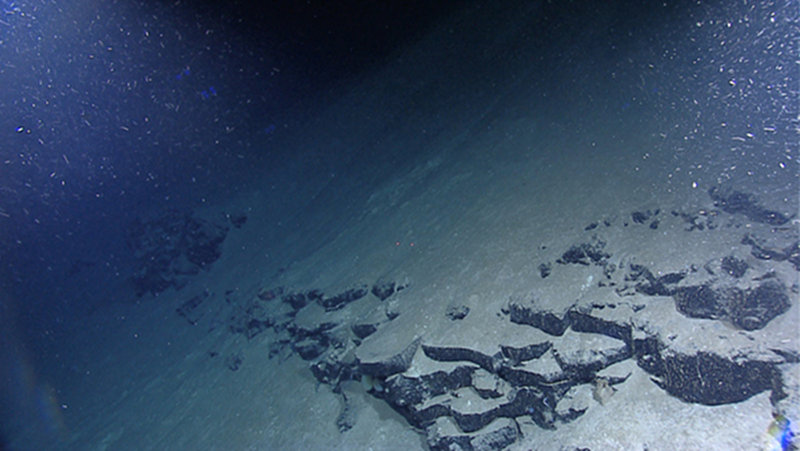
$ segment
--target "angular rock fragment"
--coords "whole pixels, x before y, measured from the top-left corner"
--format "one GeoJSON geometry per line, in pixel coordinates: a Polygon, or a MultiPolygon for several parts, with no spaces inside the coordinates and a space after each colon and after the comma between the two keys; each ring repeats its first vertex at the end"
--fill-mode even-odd
{"type": "Polygon", "coordinates": [[[310,366],[312,373],[319,382],[330,385],[336,391],[341,382],[360,379],[361,375],[358,371],[354,362],[348,363],[328,356],[310,366]]]}
{"type": "Polygon", "coordinates": [[[292,349],[305,360],[312,360],[318,357],[327,350],[329,344],[327,338],[323,335],[316,337],[308,337],[292,343],[292,349]]]}
{"type": "Polygon", "coordinates": [[[446,425],[442,427],[437,423],[427,428],[427,443],[431,450],[438,451],[463,450],[499,450],[504,449],[516,442],[522,436],[517,424],[514,420],[505,418],[496,420],[478,433],[472,434],[464,434],[446,425]]]}
{"type": "Polygon", "coordinates": [[[668,296],[672,294],[674,290],[673,285],[677,284],[686,277],[686,273],[682,272],[676,273],[670,273],[657,277],[645,266],[636,264],[630,264],[630,271],[625,278],[628,281],[632,281],[637,282],[635,287],[636,291],[650,296],[668,296]]]}
{"type": "Polygon", "coordinates": [[[574,245],[561,256],[556,262],[560,264],[579,264],[587,266],[591,264],[600,264],[612,256],[604,251],[606,242],[601,240],[594,236],[591,242],[574,245]]]}
{"type": "Polygon", "coordinates": [[[539,270],[540,275],[542,279],[546,278],[551,274],[552,270],[552,264],[549,262],[545,263],[541,263],[538,268],[539,270]]]}
{"type": "Polygon", "coordinates": [[[569,320],[567,316],[568,308],[545,308],[534,300],[527,305],[521,303],[517,301],[511,301],[508,306],[507,310],[513,323],[529,325],[537,328],[549,334],[556,336],[561,336],[569,326],[569,320]]]}
{"type": "Polygon", "coordinates": [[[502,379],[495,374],[479,368],[472,373],[472,381],[471,386],[481,398],[488,399],[498,398],[507,393],[510,386],[507,382],[502,379]]]}
{"type": "Polygon", "coordinates": [[[501,345],[501,352],[503,356],[510,361],[511,365],[515,366],[527,361],[535,359],[540,357],[552,347],[552,343],[548,341],[543,343],[534,344],[519,348],[509,346],[501,345]]]}
{"type": "Polygon", "coordinates": [[[328,311],[339,310],[347,304],[362,298],[368,294],[368,287],[364,285],[359,287],[350,289],[331,297],[322,297],[317,300],[318,303],[328,311]]]}
{"type": "Polygon", "coordinates": [[[353,332],[358,338],[363,339],[376,332],[377,330],[377,325],[373,324],[352,324],[351,328],[353,332]]]}
{"type": "Polygon", "coordinates": [[[732,298],[729,308],[729,314],[732,321],[735,325],[745,330],[753,330],[762,329],[773,319],[789,310],[791,305],[786,288],[782,283],[774,279],[767,279],[754,289],[748,291],[743,295],[732,298]]]}
{"type": "Polygon", "coordinates": [[[466,348],[452,347],[441,347],[421,345],[425,355],[434,360],[445,362],[468,361],[476,364],[482,368],[490,372],[494,372],[498,358],[497,356],[489,356],[480,352],[466,348]]]}
{"type": "Polygon", "coordinates": [[[342,405],[336,420],[336,424],[339,432],[345,432],[351,429],[355,425],[357,416],[357,410],[352,400],[343,392],[341,392],[342,405]]]}
{"type": "Polygon", "coordinates": [[[572,381],[584,383],[593,380],[597,372],[613,364],[630,358],[632,354],[627,344],[619,340],[602,335],[595,335],[588,340],[583,338],[580,346],[568,347],[564,349],[555,348],[553,354],[560,367],[569,375],[572,381]]]}
{"type": "Polygon", "coordinates": [[[501,366],[497,369],[497,374],[505,380],[515,386],[534,386],[549,385],[564,382],[569,380],[569,376],[563,369],[555,358],[552,351],[546,353],[540,358],[529,362],[517,367],[501,366]]]}
{"type": "Polygon", "coordinates": [[[445,313],[445,314],[449,319],[454,320],[460,320],[465,318],[469,314],[470,308],[464,305],[449,305],[445,313]]]}
{"type": "Polygon", "coordinates": [[[673,297],[678,311],[692,318],[719,319],[730,319],[733,324],[745,330],[754,330],[761,329],[777,316],[786,312],[791,305],[786,288],[781,282],[775,279],[767,279],[755,288],[746,290],[735,287],[723,287],[717,288],[707,285],[681,287],[675,290],[673,297]]]}
{"type": "Polygon", "coordinates": [[[783,248],[771,247],[767,245],[764,241],[751,234],[747,234],[743,238],[741,243],[747,245],[751,246],[751,254],[756,258],[763,260],[788,261],[794,266],[795,270],[800,271],[800,241],[796,241],[783,248]]]}
{"type": "Polygon", "coordinates": [[[371,290],[372,294],[379,298],[382,301],[388,298],[395,293],[396,289],[396,284],[392,281],[385,281],[381,280],[374,284],[371,290]]]}
{"type": "Polygon", "coordinates": [[[592,389],[589,383],[572,386],[558,402],[555,409],[555,413],[558,419],[565,422],[571,421],[579,417],[587,411],[592,404],[592,389]]]}
{"type": "Polygon", "coordinates": [[[292,306],[295,310],[299,310],[303,308],[308,303],[308,299],[305,293],[301,293],[288,293],[282,297],[282,301],[292,306]]]}
{"type": "Polygon", "coordinates": [[[733,256],[727,256],[722,259],[721,264],[721,269],[726,273],[735,278],[739,278],[743,277],[749,267],[749,265],[743,260],[737,258],[733,256]]]}
{"type": "Polygon", "coordinates": [[[361,372],[376,377],[384,378],[390,375],[403,372],[409,368],[416,352],[421,342],[421,338],[418,337],[399,353],[383,357],[373,356],[369,359],[363,357],[359,359],[358,365],[361,372]]]}
{"type": "Polygon", "coordinates": [[[490,410],[478,413],[461,413],[452,409],[451,415],[461,430],[465,432],[473,432],[479,430],[498,418],[514,418],[522,416],[528,416],[539,426],[546,429],[552,429],[555,416],[552,406],[556,404],[553,399],[540,389],[533,387],[523,387],[515,392],[513,399],[490,410]]]}
{"type": "Polygon", "coordinates": [[[625,343],[631,343],[631,327],[627,319],[634,313],[633,309],[627,306],[618,306],[602,305],[600,306],[588,306],[580,308],[576,307],[571,309],[568,313],[568,317],[571,328],[576,332],[593,333],[599,334],[618,339],[625,343]],[[618,310],[615,312],[611,312],[612,309],[618,310]],[[617,313],[616,317],[613,313],[617,313]]]}

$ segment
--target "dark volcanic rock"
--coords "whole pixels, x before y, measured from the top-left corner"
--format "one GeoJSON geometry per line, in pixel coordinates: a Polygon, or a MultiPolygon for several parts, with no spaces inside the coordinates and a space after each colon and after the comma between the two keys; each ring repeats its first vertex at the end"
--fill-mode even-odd
{"type": "MultiPolygon", "coordinates": [[[[439,371],[417,377],[409,377],[400,375],[386,379],[384,384],[386,388],[384,398],[394,406],[404,408],[411,408],[415,405],[421,404],[428,399],[462,388],[470,386],[472,382],[472,375],[478,368],[466,366],[461,366],[449,372],[439,371]]],[[[418,423],[411,423],[417,425],[418,423]]]]}
{"type": "Polygon", "coordinates": [[[325,335],[320,335],[316,337],[310,337],[302,339],[292,344],[292,349],[296,352],[305,360],[312,360],[318,357],[327,350],[329,344],[325,335]]]}
{"type": "MultiPolygon", "coordinates": [[[[655,211],[651,210],[641,211],[636,211],[632,212],[631,217],[634,223],[641,224],[645,223],[652,218],[656,217],[660,213],[660,209],[656,209],[655,211]]],[[[657,228],[658,220],[656,219],[651,223],[650,228],[657,228]],[[653,227],[653,223],[657,224],[653,227]]]]}
{"type": "Polygon", "coordinates": [[[509,446],[518,440],[521,435],[519,427],[515,421],[510,419],[506,419],[495,429],[485,433],[468,435],[441,436],[435,433],[428,435],[428,445],[432,451],[464,450],[466,451],[479,450],[500,450],[509,446]]]}
{"type": "Polygon", "coordinates": [[[663,358],[663,374],[657,374],[660,380],[655,381],[670,394],[686,401],[709,405],[719,405],[743,401],[764,391],[772,389],[777,380],[778,374],[773,363],[753,360],[745,360],[738,363],[715,354],[702,352],[693,355],[679,354],[670,355],[663,358]]]}
{"type": "Polygon", "coordinates": [[[371,290],[372,294],[379,298],[382,301],[386,299],[395,293],[396,287],[395,282],[391,281],[377,281],[373,286],[371,290]]]}
{"type": "Polygon", "coordinates": [[[743,260],[737,258],[733,256],[727,256],[722,259],[721,264],[721,269],[731,276],[735,278],[741,278],[746,272],[749,267],[747,263],[743,260]]]}
{"type": "Polygon", "coordinates": [[[752,221],[773,225],[782,225],[788,222],[790,218],[779,212],[768,209],[758,204],[757,199],[753,195],[739,191],[717,187],[712,187],[709,191],[709,195],[714,201],[715,205],[719,207],[724,211],[731,214],[742,214],[752,221]]]}
{"type": "Polygon", "coordinates": [[[358,338],[363,339],[367,337],[377,331],[377,326],[373,324],[355,324],[351,326],[353,332],[358,338]]]}
{"type": "Polygon", "coordinates": [[[539,268],[540,275],[543,279],[547,277],[551,274],[552,270],[552,264],[549,262],[545,263],[543,263],[539,265],[538,270],[539,268]]]}
{"type": "Polygon", "coordinates": [[[751,254],[756,258],[763,260],[788,261],[794,266],[795,270],[800,271],[800,241],[796,241],[782,249],[766,245],[764,241],[751,234],[746,234],[742,240],[742,244],[751,246],[751,254]]]}
{"type": "MultiPolygon", "coordinates": [[[[573,308],[568,312],[568,316],[571,327],[575,332],[595,333],[618,339],[625,343],[631,343],[631,327],[629,323],[620,321],[607,320],[598,316],[593,308],[573,308]]],[[[601,306],[598,310],[608,308],[605,306],[601,306]]]]}
{"type": "Polygon", "coordinates": [[[779,315],[784,313],[792,306],[785,286],[776,279],[767,279],[757,287],[753,289],[743,290],[737,287],[720,287],[716,288],[708,285],[692,286],[678,288],[673,295],[677,309],[685,315],[694,318],[717,319],[730,319],[736,326],[746,330],[754,330],[763,328],[773,319],[779,315]]]}
{"type": "Polygon", "coordinates": [[[741,290],[734,288],[730,289],[727,297],[712,287],[707,285],[702,285],[698,286],[691,286],[678,288],[673,295],[678,310],[685,315],[694,318],[718,319],[726,317],[729,299],[731,297],[741,296],[741,290]]]}
{"type": "Polygon", "coordinates": [[[590,243],[583,243],[578,245],[574,245],[561,256],[556,262],[560,264],[582,264],[580,265],[600,264],[612,255],[604,252],[606,242],[594,237],[590,243]]]}
{"type": "Polygon", "coordinates": [[[361,376],[354,363],[347,363],[328,357],[317,362],[311,365],[311,370],[313,374],[319,382],[331,385],[336,390],[340,382],[351,380],[358,380],[361,376]]]}
{"type": "Polygon", "coordinates": [[[523,362],[539,358],[552,347],[552,343],[548,341],[548,342],[530,345],[520,348],[501,345],[501,352],[504,357],[509,360],[512,365],[516,366],[523,362]]]}
{"type": "Polygon", "coordinates": [[[445,314],[449,319],[454,320],[460,320],[465,318],[469,314],[470,308],[464,305],[450,305],[446,310],[445,314]]]}
{"type": "Polygon", "coordinates": [[[308,303],[308,299],[304,293],[290,293],[282,297],[282,301],[291,305],[293,309],[298,310],[302,309],[308,303]]]}
{"type": "Polygon", "coordinates": [[[649,296],[668,296],[673,294],[674,290],[673,285],[677,284],[686,277],[686,273],[681,272],[677,273],[670,273],[657,277],[645,266],[637,264],[631,264],[629,273],[626,276],[626,280],[637,282],[635,286],[636,291],[649,296]]]}
{"type": "Polygon", "coordinates": [[[553,421],[555,417],[554,409],[549,406],[556,404],[547,394],[537,388],[526,387],[518,389],[511,401],[484,412],[465,414],[452,410],[452,416],[462,431],[473,432],[482,428],[498,418],[513,418],[523,416],[528,416],[539,426],[545,429],[554,429],[553,421]]]}
{"type": "Polygon", "coordinates": [[[417,338],[399,353],[376,361],[359,361],[358,365],[362,373],[376,377],[383,378],[394,374],[403,372],[408,369],[411,364],[413,357],[417,350],[421,342],[421,338],[417,338]]]}
{"type": "Polygon", "coordinates": [[[219,258],[221,254],[221,246],[229,229],[175,210],[170,210],[154,220],[146,221],[138,219],[133,222],[127,231],[127,244],[134,254],[137,264],[132,280],[137,297],[148,293],[155,295],[171,287],[181,289],[185,283],[185,276],[197,274],[219,258]]]}
{"type": "Polygon", "coordinates": [[[744,295],[733,298],[730,307],[730,316],[733,323],[744,330],[754,330],[763,328],[775,317],[786,312],[792,306],[785,286],[775,279],[767,279],[756,288],[748,291],[744,295]]]}
{"type": "Polygon", "coordinates": [[[230,214],[226,215],[229,220],[234,227],[238,229],[240,228],[247,222],[248,218],[245,214],[239,213],[241,214],[230,214]]]}
{"type": "Polygon", "coordinates": [[[343,292],[332,297],[326,297],[318,299],[318,303],[328,311],[339,310],[347,304],[362,298],[367,295],[369,291],[367,286],[364,285],[359,287],[350,289],[343,292]]]}
{"type": "Polygon", "coordinates": [[[627,344],[618,340],[605,337],[601,342],[605,345],[596,345],[589,349],[584,349],[567,353],[554,350],[554,355],[558,363],[569,376],[572,381],[584,383],[591,381],[595,378],[597,372],[613,364],[630,358],[632,354],[627,344]]]}
{"type": "Polygon", "coordinates": [[[531,305],[523,305],[519,302],[511,301],[508,306],[508,311],[512,322],[519,324],[526,324],[537,328],[549,334],[557,336],[561,336],[569,326],[569,320],[567,316],[567,310],[560,309],[552,310],[544,310],[532,303],[531,305]]]}
{"type": "Polygon", "coordinates": [[[467,361],[474,363],[490,372],[494,372],[498,358],[494,356],[490,356],[468,348],[452,347],[441,347],[421,345],[425,355],[434,360],[445,362],[467,361]]]}

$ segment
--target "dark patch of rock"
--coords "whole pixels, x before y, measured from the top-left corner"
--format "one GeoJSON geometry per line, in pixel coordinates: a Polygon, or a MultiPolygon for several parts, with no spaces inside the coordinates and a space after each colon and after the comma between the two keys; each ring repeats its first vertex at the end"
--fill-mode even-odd
{"type": "Polygon", "coordinates": [[[469,314],[470,308],[464,305],[450,305],[446,310],[445,314],[449,319],[454,320],[461,320],[465,318],[469,314]]]}
{"type": "Polygon", "coordinates": [[[355,425],[357,417],[357,410],[352,402],[344,392],[341,393],[342,406],[336,420],[336,424],[339,431],[341,433],[348,431],[355,425]]]}
{"type": "Polygon", "coordinates": [[[225,358],[225,365],[229,370],[233,371],[237,371],[241,366],[243,359],[240,354],[232,354],[225,358]]]}
{"type": "Polygon", "coordinates": [[[361,375],[358,371],[354,363],[346,363],[330,357],[321,360],[311,365],[311,369],[312,373],[319,382],[327,384],[333,387],[334,391],[338,391],[338,387],[341,382],[360,379],[361,375]]]}
{"type": "Polygon", "coordinates": [[[513,367],[527,361],[539,358],[552,347],[552,343],[548,341],[543,343],[534,344],[519,348],[509,346],[501,345],[501,353],[509,362],[513,367]]]}
{"type": "Polygon", "coordinates": [[[764,391],[772,389],[778,375],[773,363],[754,360],[747,360],[736,362],[712,353],[700,352],[694,355],[678,354],[671,354],[663,357],[663,372],[657,375],[656,383],[672,395],[686,401],[709,405],[719,405],[743,401],[764,391]]]}
{"type": "Polygon", "coordinates": [[[296,352],[305,360],[312,360],[318,357],[328,349],[328,338],[324,335],[320,335],[315,337],[308,337],[300,340],[292,344],[292,349],[296,352]]]}
{"type": "MultiPolygon", "coordinates": [[[[630,324],[625,322],[606,320],[596,315],[593,308],[573,308],[568,313],[568,319],[571,327],[575,332],[595,333],[618,339],[625,343],[630,343],[632,333],[630,324]]],[[[605,309],[605,306],[600,307],[605,309]]]]}
{"type": "Polygon", "coordinates": [[[675,290],[673,297],[678,311],[687,316],[693,318],[718,319],[726,317],[728,305],[730,298],[741,297],[741,290],[732,287],[727,293],[722,293],[708,285],[681,287],[675,290]]]}
{"type": "Polygon", "coordinates": [[[771,320],[787,311],[791,305],[786,288],[779,280],[769,278],[755,288],[744,290],[734,286],[722,287],[714,287],[707,284],[703,285],[683,287],[676,289],[673,295],[678,311],[687,316],[694,318],[717,319],[730,319],[736,326],[746,330],[755,330],[764,328],[771,320]]]}
{"type": "Polygon", "coordinates": [[[538,268],[539,270],[540,275],[543,279],[547,277],[551,274],[552,270],[552,265],[549,261],[545,263],[541,263],[538,268]]]}
{"type": "Polygon", "coordinates": [[[395,282],[391,281],[377,281],[373,286],[371,290],[372,294],[379,298],[382,302],[394,294],[396,290],[396,286],[395,282]]]}
{"type": "Polygon", "coordinates": [[[233,226],[238,229],[240,228],[247,222],[248,218],[245,214],[242,213],[238,214],[228,214],[226,215],[228,219],[233,226]]]}
{"type": "Polygon", "coordinates": [[[490,356],[468,348],[452,347],[441,347],[422,345],[423,351],[430,359],[445,362],[451,362],[464,361],[471,362],[490,372],[494,372],[498,356],[490,356]]]}
{"type": "Polygon", "coordinates": [[[354,324],[351,328],[353,332],[358,338],[363,339],[367,337],[377,331],[377,326],[373,324],[354,324]]]}
{"type": "Polygon", "coordinates": [[[731,301],[729,314],[733,323],[744,330],[756,330],[764,327],[773,319],[789,310],[791,303],[785,286],[776,279],[768,279],[754,289],[749,290],[742,296],[734,297],[731,301]]]}
{"type": "Polygon", "coordinates": [[[762,240],[751,234],[747,234],[742,240],[742,244],[751,246],[751,254],[756,258],[763,260],[788,261],[794,266],[795,270],[800,271],[800,241],[795,241],[784,248],[780,248],[769,246],[762,240]]]}
{"type": "Polygon", "coordinates": [[[651,296],[667,296],[672,295],[675,290],[673,286],[678,283],[686,277],[686,272],[670,273],[657,277],[645,266],[637,264],[630,264],[630,270],[625,277],[626,281],[636,282],[635,288],[637,292],[651,296]]]}
{"type": "Polygon", "coordinates": [[[726,212],[732,214],[741,214],[753,221],[773,225],[783,225],[791,219],[778,211],[768,209],[760,205],[754,195],[727,188],[713,187],[709,191],[710,196],[716,205],[726,212]]]}
{"type": "Polygon", "coordinates": [[[745,261],[737,258],[733,256],[727,256],[722,259],[721,264],[721,269],[725,272],[731,276],[735,278],[741,278],[746,272],[749,266],[745,261]]]}
{"type": "Polygon", "coordinates": [[[556,336],[561,336],[565,332],[569,325],[569,320],[567,317],[567,310],[562,309],[548,310],[539,306],[533,301],[528,305],[524,305],[518,302],[513,301],[509,303],[507,311],[513,323],[529,325],[537,328],[549,334],[556,336]]]}
{"type": "Polygon", "coordinates": [[[656,216],[660,213],[660,208],[655,210],[637,211],[632,212],[631,217],[634,223],[639,224],[643,224],[647,222],[650,218],[654,218],[656,216]]]}
{"type": "Polygon", "coordinates": [[[301,309],[307,305],[308,301],[306,294],[302,293],[290,293],[282,296],[282,301],[292,306],[293,309],[297,310],[301,309]]]}
{"type": "Polygon", "coordinates": [[[171,287],[180,290],[186,283],[186,277],[199,273],[219,258],[221,254],[221,245],[227,235],[228,229],[194,217],[188,213],[171,210],[153,220],[134,220],[127,232],[127,245],[133,251],[136,262],[136,268],[131,279],[137,296],[140,297],[147,293],[156,295],[171,287]]]}
{"type": "Polygon", "coordinates": [[[436,433],[429,433],[427,443],[431,450],[436,451],[465,450],[463,451],[498,450],[505,449],[516,441],[521,437],[521,433],[517,424],[514,420],[508,419],[504,419],[497,428],[485,433],[479,434],[464,435],[442,436],[436,433]]]}
{"type": "Polygon", "coordinates": [[[323,297],[318,299],[317,302],[328,311],[339,310],[347,304],[360,299],[367,295],[369,293],[368,286],[364,285],[359,287],[350,289],[331,297],[323,297]]]}
{"type": "Polygon", "coordinates": [[[359,361],[358,364],[362,373],[377,377],[384,378],[391,375],[403,372],[409,368],[416,352],[421,342],[421,338],[417,338],[399,353],[377,361],[359,361]]]}
{"type": "Polygon", "coordinates": [[[574,245],[563,254],[556,262],[560,264],[579,264],[587,266],[591,264],[600,264],[605,260],[612,256],[604,251],[606,242],[601,240],[594,236],[591,242],[574,245]]]}

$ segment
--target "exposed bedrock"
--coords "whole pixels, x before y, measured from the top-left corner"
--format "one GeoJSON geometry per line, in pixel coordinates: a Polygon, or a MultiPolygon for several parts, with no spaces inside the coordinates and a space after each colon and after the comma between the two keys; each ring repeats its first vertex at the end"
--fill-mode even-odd
{"type": "MultiPolygon", "coordinates": [[[[750,356],[745,353],[724,356],[712,351],[682,352],[671,348],[669,344],[664,342],[660,334],[650,333],[646,324],[640,327],[635,326],[636,322],[623,316],[614,321],[596,315],[603,310],[573,307],[560,318],[556,318],[560,328],[565,322],[572,330],[597,333],[625,341],[625,348],[605,355],[594,363],[583,361],[582,366],[560,359],[559,364],[570,372],[575,380],[588,380],[597,368],[632,357],[636,359],[638,365],[653,376],[656,383],[670,394],[683,400],[709,405],[727,404],[742,401],[767,390],[781,390],[781,380],[776,365],[789,361],[794,357],[778,352],[750,356]]],[[[536,312],[525,312],[530,308],[520,305],[508,309],[517,312],[518,317],[537,317],[536,312]]],[[[515,369],[505,369],[506,377],[520,379],[524,373],[515,369]]],[[[540,382],[541,375],[530,376],[521,380],[532,383],[540,382]]],[[[541,327],[547,333],[553,327],[541,327]]]]}
{"type": "Polygon", "coordinates": [[[403,349],[399,352],[387,355],[371,356],[360,356],[358,360],[358,365],[362,373],[375,377],[384,378],[394,374],[401,373],[407,370],[410,366],[413,358],[421,342],[421,338],[417,338],[403,349]]]}
{"type": "Polygon", "coordinates": [[[427,443],[431,450],[436,451],[461,450],[467,451],[492,450],[498,450],[506,448],[518,440],[522,435],[518,425],[514,419],[503,418],[495,421],[476,434],[464,434],[459,431],[453,431],[451,426],[447,424],[433,424],[426,429],[427,435],[427,443]]]}
{"type": "Polygon", "coordinates": [[[736,190],[728,187],[713,187],[709,190],[709,194],[716,206],[720,208],[727,213],[734,214],[741,214],[753,221],[773,225],[782,225],[788,222],[791,218],[780,212],[766,208],[760,204],[754,195],[736,190]]]}

